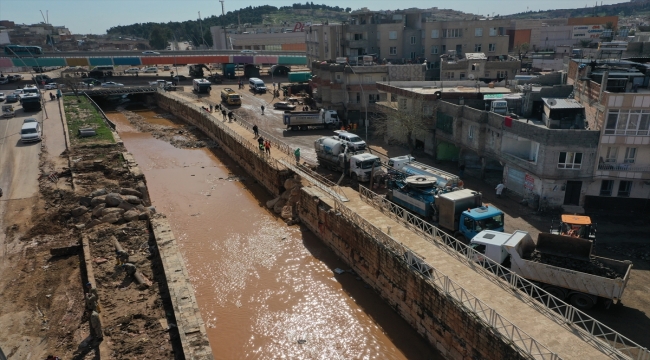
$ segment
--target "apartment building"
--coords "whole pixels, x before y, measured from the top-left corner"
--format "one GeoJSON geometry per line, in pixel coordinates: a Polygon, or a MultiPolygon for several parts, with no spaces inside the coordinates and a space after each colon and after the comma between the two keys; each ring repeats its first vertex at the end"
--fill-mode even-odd
{"type": "Polygon", "coordinates": [[[415,140],[423,143],[424,151],[441,160],[456,160],[470,168],[478,168],[484,177],[488,172],[497,175],[496,181],[502,180],[509,190],[534,202],[544,198],[550,206],[582,206],[585,202],[585,192],[593,175],[600,131],[585,129],[583,106],[573,100],[544,98],[546,118],[529,119],[509,117],[484,110],[483,104],[488,95],[505,94],[506,88],[491,87],[476,89],[472,86],[454,85],[446,83],[443,88],[436,82],[384,83],[377,84],[378,92],[387,93],[379,97],[409,106],[416,106],[434,110],[435,116],[427,136],[415,140]],[[458,101],[446,100],[460,95],[464,98],[458,101]],[[440,98],[434,96],[439,91],[440,98]]]}
{"type": "Polygon", "coordinates": [[[507,56],[503,59],[497,59],[490,61],[485,53],[466,53],[463,55],[442,55],[440,62],[440,80],[476,80],[488,82],[495,81],[500,81],[503,79],[514,79],[521,69],[521,61],[511,56],[507,56]]]}
{"type": "Polygon", "coordinates": [[[568,84],[573,84],[575,99],[586,107],[588,126],[599,133],[599,144],[595,161],[593,176],[594,180],[586,189],[586,206],[598,208],[641,209],[650,209],[650,90],[650,75],[648,59],[629,59],[586,62],[579,60],[573,60],[569,63],[568,84]]]}

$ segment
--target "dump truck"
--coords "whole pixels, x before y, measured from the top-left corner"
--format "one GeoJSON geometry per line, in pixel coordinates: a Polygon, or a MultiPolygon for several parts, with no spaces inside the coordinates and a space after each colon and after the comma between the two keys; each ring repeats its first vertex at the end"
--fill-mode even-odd
{"type": "Polygon", "coordinates": [[[310,72],[306,72],[302,71],[304,72],[290,72],[288,75],[288,81],[291,83],[304,83],[309,82],[312,77],[312,73],[310,72]]]}
{"type": "Polygon", "coordinates": [[[388,162],[388,167],[399,171],[409,175],[419,175],[435,177],[436,178],[438,187],[456,187],[461,179],[458,176],[419,162],[415,161],[415,158],[409,155],[390,158],[388,162]]]}
{"type": "Polygon", "coordinates": [[[322,109],[319,111],[285,111],[283,117],[283,122],[287,129],[288,130],[302,130],[328,128],[338,128],[340,125],[340,121],[337,112],[334,110],[326,110],[322,109]]]}
{"type": "Polygon", "coordinates": [[[335,171],[343,173],[351,178],[353,182],[368,182],[373,174],[373,170],[377,171],[381,171],[381,163],[379,157],[371,154],[359,152],[350,152],[345,142],[331,137],[320,137],[314,144],[319,166],[335,171]]]}
{"type": "Polygon", "coordinates": [[[193,91],[198,94],[209,94],[212,88],[211,87],[211,82],[205,79],[193,79],[193,91]]]}
{"type": "Polygon", "coordinates": [[[241,105],[241,99],[240,95],[235,92],[232,88],[223,88],[221,92],[221,100],[229,105],[241,105]]]}
{"type": "Polygon", "coordinates": [[[536,243],[527,232],[518,230],[511,234],[485,230],[476,235],[473,239],[470,246],[481,254],[476,260],[481,261],[481,255],[511,269],[515,273],[537,284],[552,295],[562,300],[567,299],[575,308],[588,309],[600,302],[607,306],[617,303],[621,298],[631,273],[632,263],[628,261],[621,261],[592,255],[593,242],[586,239],[546,233],[539,233],[536,243]]]}

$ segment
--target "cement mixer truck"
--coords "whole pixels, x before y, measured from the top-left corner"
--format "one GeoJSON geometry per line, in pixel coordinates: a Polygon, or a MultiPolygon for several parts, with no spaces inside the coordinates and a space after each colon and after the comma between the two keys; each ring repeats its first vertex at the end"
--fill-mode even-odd
{"type": "Polygon", "coordinates": [[[408,155],[390,158],[388,162],[388,167],[399,171],[408,175],[420,175],[434,177],[436,180],[436,185],[439,187],[450,187],[452,188],[458,186],[460,179],[458,176],[433,167],[422,163],[416,162],[412,156],[408,155]]]}
{"type": "Polygon", "coordinates": [[[508,268],[513,272],[537,284],[552,295],[562,300],[568,300],[575,308],[588,309],[600,302],[607,306],[620,300],[630,276],[632,265],[631,261],[621,261],[592,255],[593,242],[589,240],[575,237],[543,233],[539,234],[536,243],[527,232],[518,230],[511,234],[487,230],[479,233],[472,240],[470,246],[480,253],[475,260],[480,263],[483,256],[508,268]]]}
{"type": "Polygon", "coordinates": [[[382,171],[380,158],[371,154],[359,152],[350,152],[347,143],[341,140],[331,137],[322,137],[315,141],[314,145],[318,161],[320,166],[334,171],[341,172],[350,177],[353,182],[369,182],[373,172],[382,171]]]}

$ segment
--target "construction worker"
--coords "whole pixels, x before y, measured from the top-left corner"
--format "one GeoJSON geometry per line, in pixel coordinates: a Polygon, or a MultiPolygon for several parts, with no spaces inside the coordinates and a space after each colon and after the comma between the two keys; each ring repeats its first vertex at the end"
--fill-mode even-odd
{"type": "Polygon", "coordinates": [[[103,339],[103,333],[102,329],[101,320],[98,313],[94,310],[91,314],[90,319],[90,324],[91,334],[94,338],[99,340],[103,339]]]}
{"type": "Polygon", "coordinates": [[[98,293],[96,287],[95,289],[89,281],[87,284],[86,282],[86,287],[88,291],[85,298],[86,304],[86,309],[89,311],[94,311],[101,312],[101,310],[98,301],[98,293]]]}
{"type": "Polygon", "coordinates": [[[123,268],[127,274],[132,276],[136,273],[137,269],[135,265],[131,263],[125,263],[120,266],[123,268]]]}
{"type": "Polygon", "coordinates": [[[300,148],[296,148],[295,152],[294,150],[294,155],[296,160],[296,164],[299,164],[300,160],[300,148]]]}
{"type": "Polygon", "coordinates": [[[128,262],[129,258],[129,254],[125,251],[121,250],[116,250],[116,258],[117,264],[118,266],[128,262]]]}

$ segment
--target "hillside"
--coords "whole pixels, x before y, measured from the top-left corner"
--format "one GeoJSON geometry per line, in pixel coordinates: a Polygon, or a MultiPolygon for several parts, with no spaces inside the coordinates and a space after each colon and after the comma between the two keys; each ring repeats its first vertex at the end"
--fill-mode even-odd
{"type": "Polygon", "coordinates": [[[546,19],[557,18],[580,17],[603,16],[641,16],[650,14],[650,0],[638,0],[636,1],[630,1],[617,4],[598,6],[592,6],[584,8],[566,9],[560,9],[545,11],[532,11],[503,16],[503,18],[516,19],[546,19]]]}
{"type": "Polygon", "coordinates": [[[340,22],[347,19],[351,8],[346,9],[334,6],[312,4],[295,4],[291,6],[281,7],[270,6],[248,7],[226,13],[225,15],[204,17],[201,23],[197,20],[190,20],[179,22],[157,23],[152,22],[112,27],[107,30],[108,36],[129,36],[149,40],[151,47],[158,49],[164,49],[168,41],[175,39],[179,41],[191,41],[199,45],[202,41],[202,35],[208,46],[212,46],[212,38],[209,30],[211,26],[226,26],[240,24],[268,24],[274,26],[281,26],[292,27],[298,21],[303,22],[322,22],[326,20],[330,22],[340,22]],[[204,31],[201,35],[201,25],[204,31]]]}

